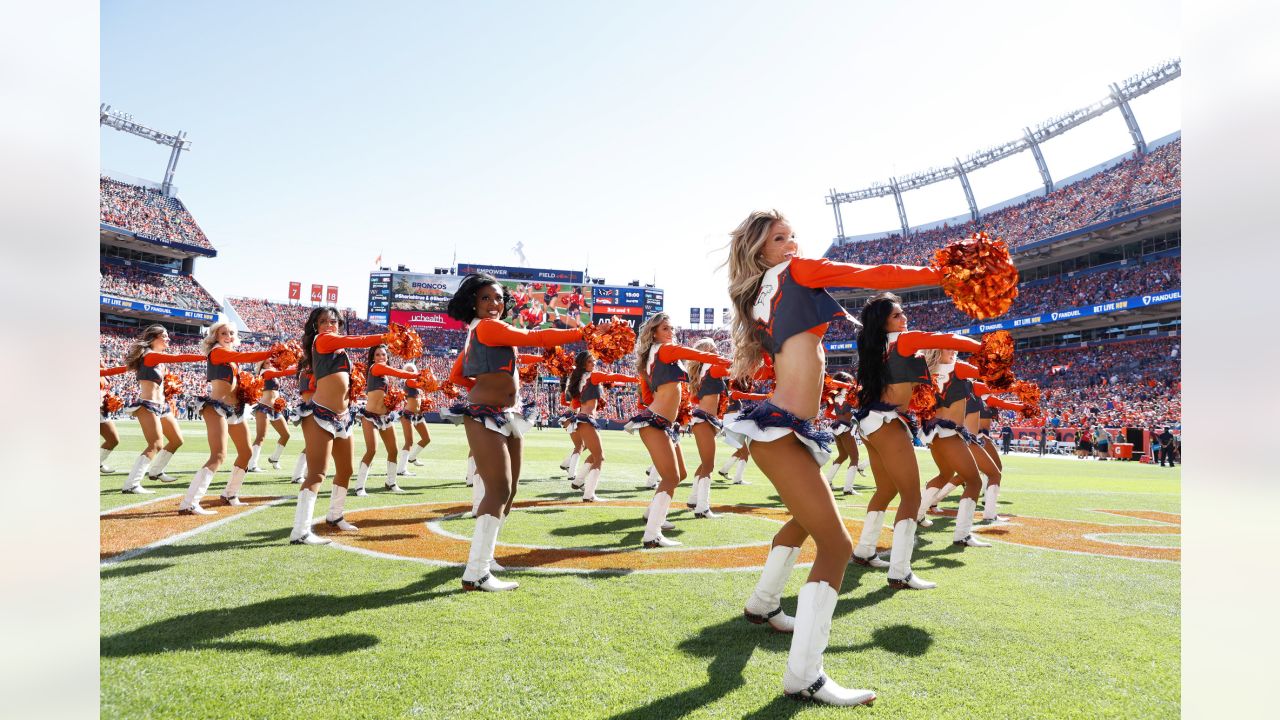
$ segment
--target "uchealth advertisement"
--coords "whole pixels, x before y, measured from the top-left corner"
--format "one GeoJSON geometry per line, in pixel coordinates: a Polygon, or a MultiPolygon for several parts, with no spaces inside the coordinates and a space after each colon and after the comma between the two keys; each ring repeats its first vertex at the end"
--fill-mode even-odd
{"type": "Polygon", "coordinates": [[[447,304],[459,287],[462,278],[457,276],[414,273],[392,273],[390,283],[391,296],[388,315],[390,321],[411,327],[424,328],[462,329],[465,324],[446,316],[447,304]]]}
{"type": "Polygon", "coordinates": [[[393,310],[388,311],[389,321],[410,327],[419,328],[460,329],[466,328],[465,324],[451,318],[444,312],[419,311],[407,310],[393,310]]]}

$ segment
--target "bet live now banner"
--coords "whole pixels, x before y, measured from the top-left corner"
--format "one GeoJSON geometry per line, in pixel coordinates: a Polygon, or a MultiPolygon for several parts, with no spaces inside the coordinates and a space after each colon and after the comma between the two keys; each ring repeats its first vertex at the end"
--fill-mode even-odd
{"type": "Polygon", "coordinates": [[[137,311],[208,322],[214,322],[218,316],[210,313],[169,307],[155,304],[100,295],[100,304],[104,306],[129,309],[137,311]]]}
{"type": "MultiPolygon", "coordinates": [[[[1181,289],[1165,292],[1136,296],[1121,300],[1039,314],[1020,318],[988,322],[962,328],[946,330],[949,332],[970,335],[1019,328],[1028,326],[1102,314],[1181,301],[1181,289]]],[[[856,347],[856,342],[852,340],[824,342],[824,346],[827,351],[853,351],[856,347]]]]}

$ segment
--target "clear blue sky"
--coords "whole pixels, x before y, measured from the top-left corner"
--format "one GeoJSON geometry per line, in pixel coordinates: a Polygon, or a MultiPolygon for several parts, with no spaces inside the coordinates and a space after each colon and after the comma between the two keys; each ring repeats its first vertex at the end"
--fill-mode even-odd
{"type": "MultiPolygon", "coordinates": [[[[193,145],[177,167],[179,193],[220,252],[218,258],[197,262],[196,276],[215,294],[285,299],[288,280],[339,285],[341,304],[365,310],[367,278],[376,257],[424,272],[457,260],[514,265],[513,245],[522,240],[529,266],[583,269],[614,284],[657,279],[676,322],[686,321],[689,306],[727,306],[722,262],[727,234],[752,208],[777,207],[790,217],[807,254],[818,256],[835,234],[827,189],[851,190],[936,165],[1018,136],[1023,128],[1104,97],[1109,85],[1180,54],[1180,4],[1172,1],[1035,3],[710,2],[260,3],[239,2],[167,4],[114,0],[101,6],[102,100],[167,133],[185,129],[193,145]]],[[[1052,174],[1059,179],[1129,150],[1129,140],[1120,115],[1116,111],[1044,147],[1052,174]]],[[[103,168],[159,181],[168,149],[114,131],[101,130],[103,168]]],[[[1024,153],[971,177],[980,207],[1039,186],[1032,156],[1024,153]]],[[[1149,141],[1180,129],[1180,80],[1136,101],[1134,109],[1149,141]]],[[[958,183],[907,194],[907,210],[913,225],[966,212],[958,183]]],[[[888,230],[898,225],[893,201],[885,199],[844,206],[846,234],[888,230]]]]}

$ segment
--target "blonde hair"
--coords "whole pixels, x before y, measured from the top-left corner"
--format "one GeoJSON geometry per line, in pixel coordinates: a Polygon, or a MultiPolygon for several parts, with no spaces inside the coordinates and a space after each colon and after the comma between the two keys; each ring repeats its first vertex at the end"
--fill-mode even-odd
{"type": "Polygon", "coordinates": [[[729,272],[729,293],[733,308],[732,332],[734,351],[731,373],[733,379],[745,381],[751,378],[763,363],[765,351],[756,326],[752,311],[760,290],[763,275],[769,268],[762,256],[762,250],[774,222],[785,221],[784,216],[776,210],[753,212],[732,231],[727,264],[729,272]]]}
{"type": "MultiPolygon", "coordinates": [[[[688,363],[686,370],[690,377],[689,384],[691,390],[691,394],[696,398],[699,390],[703,375],[703,369],[704,363],[697,361],[687,361],[688,363]]],[[[716,352],[716,345],[714,339],[705,337],[698,340],[692,347],[696,350],[703,352],[716,352]]]]}
{"type": "MultiPolygon", "coordinates": [[[[226,321],[221,321],[210,326],[201,342],[201,353],[207,356],[210,355],[212,350],[217,343],[217,336],[224,327],[228,327],[235,331],[233,323],[226,321]]],[[[237,332],[235,340],[232,344],[233,348],[239,345],[239,337],[237,332]]]]}
{"type": "Polygon", "coordinates": [[[642,324],[637,335],[635,352],[636,356],[636,370],[645,387],[652,388],[648,370],[648,361],[651,348],[654,342],[657,327],[664,321],[669,321],[669,314],[662,312],[654,315],[642,324]]]}

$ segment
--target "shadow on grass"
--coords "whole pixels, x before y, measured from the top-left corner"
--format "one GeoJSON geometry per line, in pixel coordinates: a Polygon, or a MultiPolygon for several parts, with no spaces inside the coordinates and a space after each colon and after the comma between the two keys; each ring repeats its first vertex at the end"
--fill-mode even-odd
{"type": "Polygon", "coordinates": [[[128,563],[114,565],[100,571],[100,579],[103,580],[134,576],[166,569],[173,566],[176,563],[157,563],[129,564],[128,563]]]}
{"type": "Polygon", "coordinates": [[[308,593],[292,595],[230,608],[220,608],[172,617],[132,630],[103,637],[100,642],[100,657],[124,657],[150,655],[176,650],[204,649],[238,651],[264,651],[301,657],[342,654],[375,646],[379,641],[378,636],[363,634],[337,635],[294,644],[285,644],[257,641],[222,640],[231,635],[256,628],[346,615],[353,612],[428,601],[463,591],[457,586],[459,570],[449,567],[430,571],[420,580],[405,586],[379,592],[342,595],[308,593]]]}
{"type": "MultiPolygon", "coordinates": [[[[709,658],[707,684],[654,700],[645,705],[611,716],[610,720],[661,720],[681,718],[722,698],[745,684],[743,670],[757,647],[779,654],[777,672],[779,695],[775,700],[743,716],[759,720],[791,717],[808,705],[793,701],[781,694],[781,679],[792,637],[749,624],[740,616],[720,623],[703,628],[699,635],[681,643],[677,648],[689,656],[709,658]]],[[[919,657],[927,653],[933,642],[931,633],[909,625],[896,625],[874,631],[867,642],[854,645],[828,647],[827,654],[857,652],[878,649],[907,657],[919,657]]],[[[895,592],[886,587],[861,598],[844,597],[837,602],[834,619],[890,598],[895,592]]],[[[852,685],[857,685],[853,679],[844,679],[852,685]]],[[[832,678],[838,683],[844,678],[832,678]]]]}

